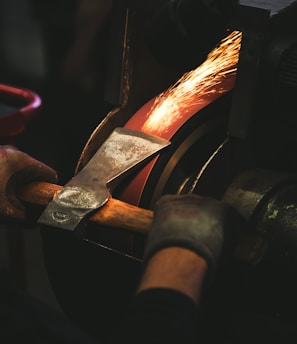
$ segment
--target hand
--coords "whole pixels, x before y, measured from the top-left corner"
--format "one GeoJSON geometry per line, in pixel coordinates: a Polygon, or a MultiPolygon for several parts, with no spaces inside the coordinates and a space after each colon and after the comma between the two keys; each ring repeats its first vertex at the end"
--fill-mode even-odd
{"type": "Polygon", "coordinates": [[[57,181],[57,172],[43,163],[33,158],[27,154],[10,145],[0,146],[0,215],[5,217],[23,221],[26,217],[25,208],[21,201],[18,198],[18,191],[20,187],[28,183],[36,181],[44,181],[54,183],[57,181]]]}
{"type": "Polygon", "coordinates": [[[222,250],[224,239],[226,239],[225,230],[229,228],[229,233],[235,229],[226,227],[233,227],[228,221],[231,219],[237,220],[237,216],[233,210],[223,203],[214,199],[191,194],[186,195],[171,195],[163,196],[157,203],[155,209],[152,227],[147,240],[144,256],[146,262],[154,253],[163,248],[176,246],[186,248],[195,252],[206,260],[208,264],[208,274],[213,276],[222,250]]]}

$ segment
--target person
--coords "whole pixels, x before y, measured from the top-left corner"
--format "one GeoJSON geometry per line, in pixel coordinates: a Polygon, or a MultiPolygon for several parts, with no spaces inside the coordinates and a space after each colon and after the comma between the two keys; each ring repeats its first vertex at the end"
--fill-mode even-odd
{"type": "Polygon", "coordinates": [[[9,145],[0,146],[0,174],[1,178],[0,191],[0,216],[5,218],[5,221],[12,219],[19,221],[25,221],[26,217],[26,212],[24,204],[18,199],[17,192],[21,186],[34,181],[44,181],[52,183],[57,182],[58,178],[56,171],[50,167],[16,148],[15,146],[9,145]]]}
{"type": "MultiPolygon", "coordinates": [[[[226,242],[225,231],[232,229],[228,223],[232,210],[220,201],[211,198],[190,194],[185,195],[163,195],[155,206],[153,221],[147,240],[143,258],[143,273],[134,297],[120,326],[110,339],[110,343],[184,343],[199,343],[199,306],[205,287],[213,282],[226,242]]],[[[0,341],[4,343],[16,343],[23,341],[31,343],[98,343],[97,339],[77,328],[62,314],[58,313],[16,286],[10,278],[7,272],[2,271],[0,278],[0,316],[1,320],[0,341]]],[[[34,181],[56,182],[58,177],[53,169],[14,147],[9,145],[0,147],[0,214],[3,221],[14,217],[19,221],[26,221],[26,208],[18,198],[17,190],[24,184],[34,181]]]]}

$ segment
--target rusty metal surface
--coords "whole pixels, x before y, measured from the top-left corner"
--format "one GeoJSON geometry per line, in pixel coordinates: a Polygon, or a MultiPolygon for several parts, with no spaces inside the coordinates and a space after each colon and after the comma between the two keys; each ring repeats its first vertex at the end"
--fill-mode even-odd
{"type": "Polygon", "coordinates": [[[259,168],[255,168],[246,171],[237,177],[228,187],[223,197],[225,202],[236,208],[239,213],[248,221],[250,221],[256,209],[262,202],[266,200],[268,194],[271,194],[275,189],[284,184],[296,179],[295,175],[291,173],[287,173],[259,168]]]}
{"type": "Polygon", "coordinates": [[[236,257],[242,260],[253,264],[257,264],[265,259],[268,250],[273,246],[277,247],[278,254],[273,253],[272,260],[279,260],[279,255],[292,256],[296,259],[295,253],[297,240],[296,237],[296,211],[297,207],[296,202],[296,188],[297,178],[296,174],[259,168],[255,168],[244,172],[233,181],[227,189],[223,197],[224,201],[238,211],[238,213],[248,222],[249,233],[243,233],[236,251],[236,257]]]}
{"type": "Polygon", "coordinates": [[[70,180],[58,194],[54,197],[40,217],[38,223],[72,231],[76,229],[84,218],[93,211],[103,206],[111,196],[110,190],[134,168],[170,144],[170,142],[152,135],[125,128],[116,128],[94,155],[87,165],[74,177],[70,180]]]}

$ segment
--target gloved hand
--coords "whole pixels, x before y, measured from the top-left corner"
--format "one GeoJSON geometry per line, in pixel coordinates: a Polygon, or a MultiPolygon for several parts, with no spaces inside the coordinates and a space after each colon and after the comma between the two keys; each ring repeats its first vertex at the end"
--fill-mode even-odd
{"type": "Polygon", "coordinates": [[[54,183],[57,181],[57,174],[55,170],[14,147],[9,145],[0,146],[0,215],[9,218],[10,217],[22,221],[26,219],[25,208],[19,199],[17,194],[20,187],[28,183],[36,181],[42,181],[54,183]]]}
{"type": "Polygon", "coordinates": [[[148,261],[151,256],[160,249],[173,246],[183,247],[192,250],[205,259],[208,264],[208,273],[211,279],[215,272],[224,241],[228,237],[229,241],[230,232],[238,228],[225,228],[233,225],[229,221],[235,215],[234,219],[236,219],[236,215],[233,210],[221,202],[208,197],[204,197],[192,194],[185,195],[167,195],[160,198],[155,207],[154,216],[152,226],[147,239],[144,255],[144,262],[148,261]],[[226,229],[228,229],[229,233],[224,234],[226,229]]]}

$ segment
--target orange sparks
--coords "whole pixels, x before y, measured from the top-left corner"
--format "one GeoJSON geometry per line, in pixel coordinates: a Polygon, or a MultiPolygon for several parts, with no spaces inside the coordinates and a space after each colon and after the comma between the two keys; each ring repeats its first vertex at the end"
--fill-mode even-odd
{"type": "Polygon", "coordinates": [[[164,132],[186,112],[196,107],[200,104],[204,102],[207,97],[215,98],[230,90],[233,86],[237,69],[242,36],[241,32],[237,31],[233,31],[219,43],[220,44],[209,53],[206,60],[194,70],[184,74],[177,82],[164,92],[157,97],[152,107],[147,115],[147,118],[141,129],[143,132],[153,132],[160,135],[159,131],[164,132]]]}

